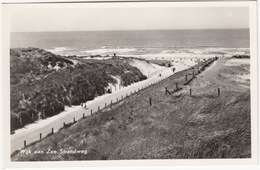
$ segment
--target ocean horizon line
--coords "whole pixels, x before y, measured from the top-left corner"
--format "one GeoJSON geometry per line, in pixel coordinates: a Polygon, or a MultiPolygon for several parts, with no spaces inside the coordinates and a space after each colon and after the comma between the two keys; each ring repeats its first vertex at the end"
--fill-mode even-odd
{"type": "Polygon", "coordinates": [[[11,32],[11,34],[14,33],[49,33],[66,32],[117,32],[121,31],[119,32],[130,31],[188,31],[195,30],[193,31],[200,30],[250,30],[250,28],[206,28],[204,29],[144,29],[128,30],[84,30],[72,31],[68,31],[64,30],[60,31],[56,30],[58,31],[27,31],[15,32],[11,32]]]}

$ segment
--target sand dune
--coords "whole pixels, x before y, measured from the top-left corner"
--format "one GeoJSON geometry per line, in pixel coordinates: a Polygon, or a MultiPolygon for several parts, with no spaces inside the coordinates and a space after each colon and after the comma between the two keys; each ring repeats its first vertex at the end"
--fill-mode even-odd
{"type": "Polygon", "coordinates": [[[156,64],[150,63],[144,60],[143,60],[134,59],[130,61],[129,64],[134,67],[138,68],[142,73],[143,74],[148,77],[150,77],[156,73],[158,73],[158,71],[161,71],[167,68],[160,66],[156,64]]]}

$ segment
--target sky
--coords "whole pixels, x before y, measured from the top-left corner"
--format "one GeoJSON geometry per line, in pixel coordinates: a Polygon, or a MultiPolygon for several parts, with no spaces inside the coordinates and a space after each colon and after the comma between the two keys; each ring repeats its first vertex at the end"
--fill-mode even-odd
{"type": "Polygon", "coordinates": [[[127,7],[115,8],[111,7],[107,8],[102,5],[102,8],[96,7],[88,7],[83,5],[75,7],[71,6],[63,7],[55,6],[57,7],[42,7],[36,6],[28,8],[21,7],[17,7],[11,10],[11,32],[33,32],[56,31],[82,31],[117,30],[152,30],[175,29],[216,29],[249,28],[249,9],[246,7],[127,7]]]}

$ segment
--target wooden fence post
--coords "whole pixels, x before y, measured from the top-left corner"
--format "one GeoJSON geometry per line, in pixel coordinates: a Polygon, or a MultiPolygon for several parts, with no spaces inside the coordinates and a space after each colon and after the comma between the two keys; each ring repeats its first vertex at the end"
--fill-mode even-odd
{"type": "Polygon", "coordinates": [[[150,107],[152,104],[152,100],[150,96],[149,100],[150,102],[150,107]]]}
{"type": "Polygon", "coordinates": [[[193,72],[193,79],[195,77],[194,70],[193,72]]]}
{"type": "Polygon", "coordinates": [[[51,133],[53,134],[54,133],[54,129],[53,127],[51,133]]]}
{"type": "Polygon", "coordinates": [[[192,89],[190,89],[190,95],[192,95],[192,89]]]}
{"type": "Polygon", "coordinates": [[[185,75],[185,81],[187,81],[187,75],[185,75]]]}
{"type": "Polygon", "coordinates": [[[26,141],[24,141],[24,148],[26,148],[26,141]]]}
{"type": "Polygon", "coordinates": [[[93,114],[93,110],[91,108],[91,116],[93,114]]]}
{"type": "Polygon", "coordinates": [[[76,121],[74,116],[73,121],[74,124],[76,121]]]}
{"type": "Polygon", "coordinates": [[[218,88],[218,96],[220,96],[220,88],[218,88]]]}
{"type": "Polygon", "coordinates": [[[64,128],[66,125],[66,123],[64,121],[63,124],[64,128]]]}
{"type": "Polygon", "coordinates": [[[85,113],[83,113],[83,120],[85,117],[85,113]]]}
{"type": "Polygon", "coordinates": [[[42,138],[42,133],[40,133],[40,141],[42,138]]]}
{"type": "Polygon", "coordinates": [[[100,111],[100,106],[98,106],[98,111],[100,111]]]}
{"type": "Polygon", "coordinates": [[[165,89],[165,95],[167,95],[167,91],[168,91],[166,86],[165,89]]]}

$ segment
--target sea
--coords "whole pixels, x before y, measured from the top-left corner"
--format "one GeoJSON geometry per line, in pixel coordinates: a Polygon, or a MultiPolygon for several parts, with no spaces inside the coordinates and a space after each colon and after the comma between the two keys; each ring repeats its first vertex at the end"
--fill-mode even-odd
{"type": "Polygon", "coordinates": [[[70,56],[76,55],[79,56],[89,56],[93,55],[110,56],[116,54],[117,56],[138,57],[149,59],[171,58],[178,57],[193,57],[228,56],[236,54],[249,54],[250,50],[250,33],[249,29],[209,29],[207,30],[145,30],[123,31],[92,31],[58,32],[17,32],[11,33],[10,46],[13,48],[35,47],[43,49],[59,55],[70,56]]]}

